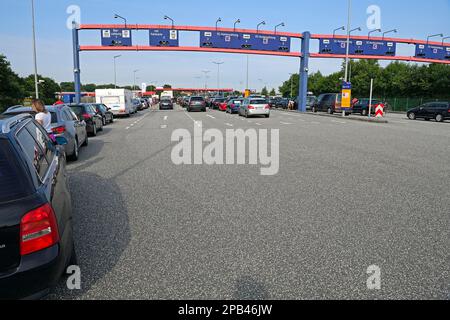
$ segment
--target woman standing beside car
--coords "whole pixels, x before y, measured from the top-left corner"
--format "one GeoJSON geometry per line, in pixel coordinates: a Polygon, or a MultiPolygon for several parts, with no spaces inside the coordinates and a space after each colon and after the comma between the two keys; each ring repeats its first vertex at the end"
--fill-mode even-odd
{"type": "Polygon", "coordinates": [[[42,101],[37,99],[33,99],[32,104],[32,108],[35,113],[36,113],[35,118],[36,121],[45,129],[48,134],[52,133],[51,126],[51,116],[50,112],[47,111],[42,101]]]}

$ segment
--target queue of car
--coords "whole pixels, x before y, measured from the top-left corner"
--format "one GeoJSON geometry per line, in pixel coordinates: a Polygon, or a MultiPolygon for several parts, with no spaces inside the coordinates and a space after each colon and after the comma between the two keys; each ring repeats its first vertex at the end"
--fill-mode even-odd
{"type": "MultiPolygon", "coordinates": [[[[105,126],[114,122],[116,116],[111,108],[102,103],[84,103],[80,104],[63,104],[44,107],[51,116],[50,135],[35,119],[35,113],[31,107],[19,106],[9,107],[0,117],[0,299],[19,299],[26,298],[36,299],[45,296],[58,282],[65,273],[68,266],[77,264],[73,238],[72,211],[71,197],[67,186],[66,159],[72,161],[78,160],[80,148],[89,145],[89,137],[96,136],[105,126]]],[[[151,106],[147,101],[137,99],[132,103],[137,106],[138,101],[142,109],[151,106]]]]}

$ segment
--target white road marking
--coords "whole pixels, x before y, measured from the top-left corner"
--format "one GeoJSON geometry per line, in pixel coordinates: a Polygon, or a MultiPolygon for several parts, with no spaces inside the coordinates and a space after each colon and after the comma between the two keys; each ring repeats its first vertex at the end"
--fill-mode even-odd
{"type": "Polygon", "coordinates": [[[131,127],[126,127],[126,130],[129,130],[130,128],[131,127]]]}
{"type": "Polygon", "coordinates": [[[167,121],[168,120],[168,116],[165,116],[164,119],[164,121],[167,121]]]}
{"type": "Polygon", "coordinates": [[[262,126],[262,124],[258,123],[254,123],[258,126],[262,126]]]}
{"type": "Polygon", "coordinates": [[[185,115],[191,119],[194,123],[196,125],[199,127],[201,127],[200,123],[193,118],[192,117],[188,112],[185,112],[185,115]]]}
{"type": "Polygon", "coordinates": [[[333,123],[345,124],[348,122],[342,121],[332,120],[333,123]]]}
{"type": "Polygon", "coordinates": [[[226,126],[233,127],[233,125],[229,123],[225,123],[226,126]]]}
{"type": "Polygon", "coordinates": [[[292,123],[282,122],[283,121],[279,122],[284,125],[292,125],[292,123]]]}
{"type": "Polygon", "coordinates": [[[169,126],[166,125],[161,125],[161,129],[165,129],[169,126]]]}
{"type": "Polygon", "coordinates": [[[215,117],[211,115],[208,115],[206,116],[212,119],[215,119],[215,117]]]}

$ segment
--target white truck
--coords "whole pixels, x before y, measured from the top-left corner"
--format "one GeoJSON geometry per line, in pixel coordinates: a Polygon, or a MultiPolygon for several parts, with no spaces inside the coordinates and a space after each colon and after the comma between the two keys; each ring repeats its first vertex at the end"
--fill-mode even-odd
{"type": "Polygon", "coordinates": [[[125,89],[98,89],[95,91],[96,97],[96,103],[102,104],[106,105],[115,116],[129,116],[137,112],[137,108],[133,103],[133,95],[132,91],[125,89]]]}

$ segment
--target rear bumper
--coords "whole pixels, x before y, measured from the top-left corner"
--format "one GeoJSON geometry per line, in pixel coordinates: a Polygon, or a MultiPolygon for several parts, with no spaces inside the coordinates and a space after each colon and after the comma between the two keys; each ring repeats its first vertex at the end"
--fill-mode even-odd
{"type": "Polygon", "coordinates": [[[190,105],[192,106],[188,106],[189,110],[194,111],[201,111],[206,109],[206,106],[204,105],[190,105]]]}
{"type": "Polygon", "coordinates": [[[160,110],[172,110],[174,109],[173,105],[160,105],[160,110]]]}
{"type": "Polygon", "coordinates": [[[269,115],[270,113],[270,109],[249,109],[248,112],[249,115],[269,115]]]}
{"type": "Polygon", "coordinates": [[[23,257],[21,262],[18,268],[6,273],[0,273],[0,300],[27,299],[38,299],[48,294],[50,288],[56,285],[64,272],[65,265],[64,260],[60,253],[59,244],[52,247],[27,256],[23,257]]]}
{"type": "Polygon", "coordinates": [[[131,114],[129,113],[131,112],[127,111],[111,110],[111,111],[113,114],[113,116],[125,116],[131,114]]]}

